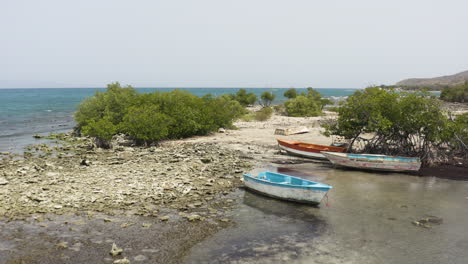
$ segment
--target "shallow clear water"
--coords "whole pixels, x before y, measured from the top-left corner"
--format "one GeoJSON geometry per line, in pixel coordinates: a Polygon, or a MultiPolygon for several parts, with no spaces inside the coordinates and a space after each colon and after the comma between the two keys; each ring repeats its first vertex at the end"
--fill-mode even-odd
{"type": "MultiPolygon", "coordinates": [[[[271,199],[243,190],[239,191],[240,200],[238,208],[233,212],[234,227],[223,230],[193,248],[190,254],[186,259],[186,263],[386,263],[465,263],[468,258],[468,182],[457,181],[392,173],[377,173],[335,169],[327,165],[313,164],[304,164],[281,168],[269,166],[268,170],[277,171],[332,185],[334,189],[329,193],[329,208],[323,202],[319,208],[271,199]],[[413,225],[411,222],[428,216],[443,217],[443,224],[425,228],[413,225]]],[[[265,170],[259,167],[256,171],[265,170]]]]}

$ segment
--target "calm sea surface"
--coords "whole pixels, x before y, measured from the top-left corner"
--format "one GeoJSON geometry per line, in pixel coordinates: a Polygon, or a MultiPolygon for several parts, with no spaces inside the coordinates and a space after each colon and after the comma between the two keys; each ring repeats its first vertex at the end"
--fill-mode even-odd
{"type": "MultiPolygon", "coordinates": [[[[104,91],[104,88],[65,88],[53,89],[42,88],[38,89],[0,89],[0,152],[5,151],[19,152],[26,146],[30,144],[37,143],[31,136],[35,134],[47,134],[51,132],[62,132],[71,130],[75,124],[73,120],[73,113],[76,109],[77,105],[85,98],[94,95],[95,91],[104,91]]],[[[236,93],[239,88],[181,88],[198,96],[202,96],[209,93],[216,96],[229,93],[236,93]]],[[[352,94],[357,89],[317,89],[323,96],[338,99],[352,94]]],[[[289,88],[245,88],[249,91],[259,95],[265,91],[270,91],[276,94],[276,102],[280,102],[285,100],[283,93],[289,88]]],[[[156,91],[170,91],[175,88],[136,88],[140,93],[148,93],[156,91]]],[[[304,91],[307,89],[296,89],[299,91],[304,91]]]]}

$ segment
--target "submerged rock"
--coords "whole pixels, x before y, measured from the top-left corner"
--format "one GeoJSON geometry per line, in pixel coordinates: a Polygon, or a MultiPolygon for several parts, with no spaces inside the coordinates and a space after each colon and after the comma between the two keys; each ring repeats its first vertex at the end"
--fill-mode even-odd
{"type": "Polygon", "coordinates": [[[122,259],[116,260],[112,263],[117,264],[130,264],[130,261],[125,257],[122,259]]]}
{"type": "Polygon", "coordinates": [[[186,217],[188,221],[192,222],[195,221],[199,221],[203,219],[200,215],[194,214],[190,215],[186,215],[185,217],[186,217]]]}
{"type": "Polygon", "coordinates": [[[168,216],[162,216],[158,218],[162,221],[168,221],[170,217],[168,216]]]}
{"type": "Polygon", "coordinates": [[[110,253],[112,256],[116,256],[121,254],[123,251],[123,249],[118,247],[115,243],[113,243],[110,253]]]}
{"type": "Polygon", "coordinates": [[[414,225],[426,228],[432,228],[431,224],[439,225],[443,223],[443,219],[439,217],[433,216],[429,216],[412,222],[414,225]]]}
{"type": "Polygon", "coordinates": [[[83,159],[80,163],[80,165],[86,166],[90,166],[91,164],[92,163],[88,160],[87,159],[83,159]]]}
{"type": "Polygon", "coordinates": [[[134,257],[134,260],[137,261],[143,261],[147,260],[147,257],[143,255],[138,255],[134,257]]]}

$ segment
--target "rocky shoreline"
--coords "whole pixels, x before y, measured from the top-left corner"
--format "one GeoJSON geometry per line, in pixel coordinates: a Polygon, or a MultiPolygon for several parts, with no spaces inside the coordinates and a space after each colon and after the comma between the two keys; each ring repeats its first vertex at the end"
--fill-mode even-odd
{"type": "Polygon", "coordinates": [[[132,262],[169,263],[180,263],[192,246],[222,229],[233,224],[230,213],[239,202],[235,192],[242,184],[242,173],[256,167],[265,167],[272,163],[287,164],[311,162],[315,161],[283,155],[277,150],[276,137],[328,145],[333,140],[322,135],[319,123],[322,118],[333,118],[334,113],[328,112],[326,117],[293,118],[275,115],[266,122],[236,122],[236,130],[222,130],[209,136],[195,137],[181,140],[162,142],[159,146],[146,148],[135,147],[120,138],[116,141],[112,150],[95,149],[92,139],[84,137],[74,137],[69,134],[59,134],[48,137],[52,144],[31,145],[23,155],[0,153],[0,226],[4,231],[0,237],[0,263],[44,263],[73,263],[90,261],[86,256],[100,263],[124,263],[124,256],[132,262]],[[311,132],[304,134],[287,136],[275,135],[275,128],[289,128],[306,126],[311,132]],[[109,253],[114,242],[125,252],[112,257],[109,253]],[[47,234],[46,238],[37,234],[47,234]],[[87,254],[78,254],[83,250],[87,254]]]}
{"type": "Polygon", "coordinates": [[[231,225],[229,212],[236,203],[231,193],[242,185],[242,172],[249,170],[257,161],[241,151],[228,148],[216,142],[201,142],[195,143],[176,141],[166,142],[156,147],[145,148],[117,145],[111,150],[96,149],[90,138],[76,138],[67,133],[49,137],[61,144],[55,146],[42,144],[29,147],[23,156],[7,153],[0,154],[0,226],[3,230],[0,238],[0,259],[0,263],[64,263],[72,263],[93,261],[109,263],[129,263],[127,257],[134,262],[148,261],[160,263],[178,263],[193,245],[222,228],[231,225]],[[109,255],[113,243],[123,247],[124,254],[109,255]],[[141,249],[138,254],[129,247],[141,249]]]}
{"type": "Polygon", "coordinates": [[[9,156],[4,157],[0,165],[2,173],[0,177],[0,217],[19,219],[39,213],[67,214],[82,211],[90,211],[111,214],[115,210],[131,211],[134,215],[151,216],[158,216],[158,207],[167,207],[186,211],[201,206],[210,201],[217,195],[231,191],[241,185],[241,173],[252,166],[251,160],[238,151],[231,150],[214,143],[190,143],[170,142],[152,148],[117,147],[112,150],[94,149],[89,138],[74,139],[69,143],[52,148],[45,145],[36,146],[36,151],[26,153],[24,159],[13,159],[9,156]]]}

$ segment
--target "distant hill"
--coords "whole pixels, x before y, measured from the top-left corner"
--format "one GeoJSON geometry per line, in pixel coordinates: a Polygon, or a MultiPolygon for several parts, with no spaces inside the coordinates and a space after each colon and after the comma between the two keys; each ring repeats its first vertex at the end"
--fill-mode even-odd
{"type": "Polygon", "coordinates": [[[453,75],[444,76],[432,78],[414,78],[403,80],[395,84],[395,86],[410,87],[419,87],[440,88],[457,85],[463,83],[464,81],[468,81],[468,71],[464,71],[453,75]]]}

